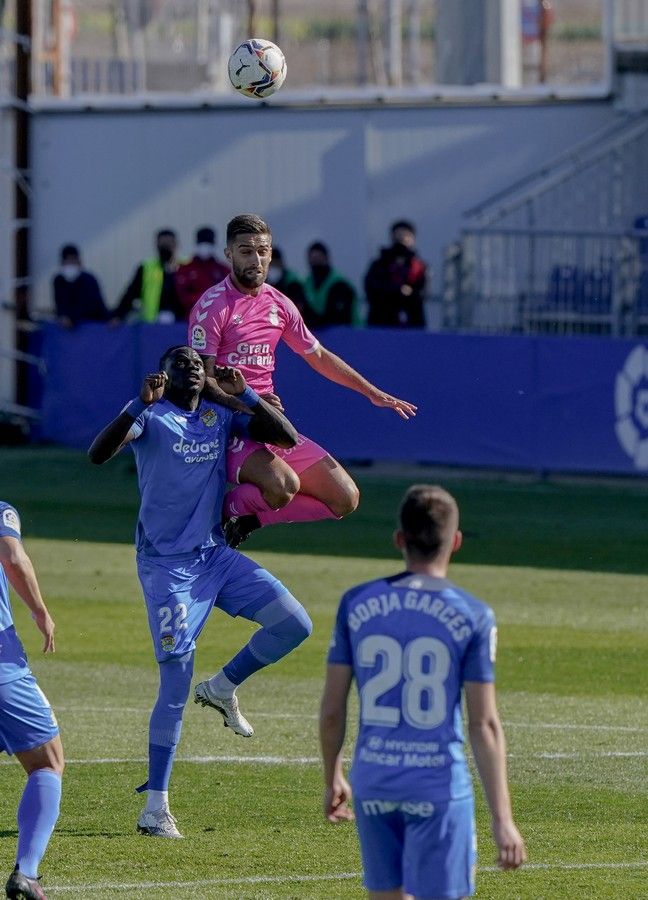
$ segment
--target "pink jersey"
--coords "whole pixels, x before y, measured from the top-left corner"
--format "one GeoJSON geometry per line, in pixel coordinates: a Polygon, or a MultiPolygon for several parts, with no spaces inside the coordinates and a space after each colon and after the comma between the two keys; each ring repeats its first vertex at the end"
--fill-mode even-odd
{"type": "Polygon", "coordinates": [[[207,290],[191,310],[189,321],[189,345],[203,356],[214,356],[218,365],[236,367],[240,369],[250,387],[261,394],[273,391],[273,373],[275,366],[275,350],[280,338],[297,354],[310,354],[319,348],[319,341],[306,327],[298,310],[291,300],[279,291],[265,283],[257,296],[241,293],[228,278],[207,290]]]}

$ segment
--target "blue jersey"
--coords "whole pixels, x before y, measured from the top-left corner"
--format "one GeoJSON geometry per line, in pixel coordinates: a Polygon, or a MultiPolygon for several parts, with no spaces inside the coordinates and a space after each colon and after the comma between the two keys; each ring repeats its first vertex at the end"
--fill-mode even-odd
{"type": "Polygon", "coordinates": [[[495,618],[489,607],[446,580],[408,572],[355,587],[342,596],[328,658],[329,663],[352,665],[360,697],[359,730],[350,778],[356,798],[419,802],[425,800],[440,802],[471,796],[472,785],[464,753],[461,707],[462,686],[465,681],[492,682],[496,640],[495,618]]]}
{"type": "Polygon", "coordinates": [[[201,400],[195,411],[187,411],[163,399],[149,407],[135,420],[130,432],[137,465],[141,502],[136,533],[137,552],[149,556],[175,556],[194,553],[210,546],[224,542],[220,525],[221,509],[226,486],[225,455],[230,433],[246,434],[249,416],[232,412],[228,408],[201,400]]]}
{"type": "MultiPolygon", "coordinates": [[[[8,683],[30,673],[25,652],[14,626],[9,594],[9,586],[4,568],[0,564],[0,684],[8,683]]],[[[11,537],[21,541],[21,528],[20,521],[17,511],[6,502],[0,501],[0,537],[11,537]]]]}

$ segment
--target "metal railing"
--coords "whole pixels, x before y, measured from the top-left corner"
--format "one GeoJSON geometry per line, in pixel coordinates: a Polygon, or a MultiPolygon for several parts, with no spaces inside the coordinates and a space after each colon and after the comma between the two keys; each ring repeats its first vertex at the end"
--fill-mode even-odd
{"type": "Polygon", "coordinates": [[[545,230],[510,228],[466,229],[458,252],[456,244],[446,263],[445,326],[453,329],[497,333],[519,333],[624,335],[645,332],[648,328],[648,236],[632,232],[545,230]]]}

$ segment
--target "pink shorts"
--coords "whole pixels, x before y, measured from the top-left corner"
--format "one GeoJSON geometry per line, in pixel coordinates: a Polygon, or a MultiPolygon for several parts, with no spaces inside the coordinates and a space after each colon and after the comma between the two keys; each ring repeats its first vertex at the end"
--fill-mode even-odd
{"type": "Polygon", "coordinates": [[[228,482],[235,484],[239,483],[239,474],[245,460],[253,453],[259,449],[265,447],[285,462],[298,474],[304,471],[315,463],[329,455],[327,451],[309,438],[299,434],[296,446],[289,449],[280,448],[272,445],[259,443],[248,438],[232,437],[228,447],[226,460],[227,464],[227,476],[228,482]]]}

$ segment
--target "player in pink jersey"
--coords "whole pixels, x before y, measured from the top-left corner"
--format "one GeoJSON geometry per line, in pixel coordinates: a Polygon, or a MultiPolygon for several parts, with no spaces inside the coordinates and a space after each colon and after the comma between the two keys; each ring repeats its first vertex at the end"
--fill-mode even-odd
{"type": "MultiPolygon", "coordinates": [[[[225,254],[232,268],[231,275],[204,293],[190,313],[189,344],[203,357],[207,374],[213,374],[217,366],[232,366],[241,370],[249,386],[271,403],[282,409],[280,398],[274,393],[273,376],[276,346],[281,338],[316,371],[328,379],[360,393],[377,406],[391,408],[405,420],[416,414],[416,407],[384,392],[370,383],[340,358],[326,349],[308,329],[292,301],[265,281],[272,254],[272,239],[269,226],[256,215],[240,215],[229,221],[225,254]]],[[[349,473],[320,446],[300,434],[297,446],[289,451],[245,439],[233,439],[228,451],[228,480],[237,485],[226,497],[224,515],[227,520],[225,535],[230,546],[236,546],[256,528],[270,524],[340,518],[354,511],[359,501],[359,491],[349,473]]]]}

